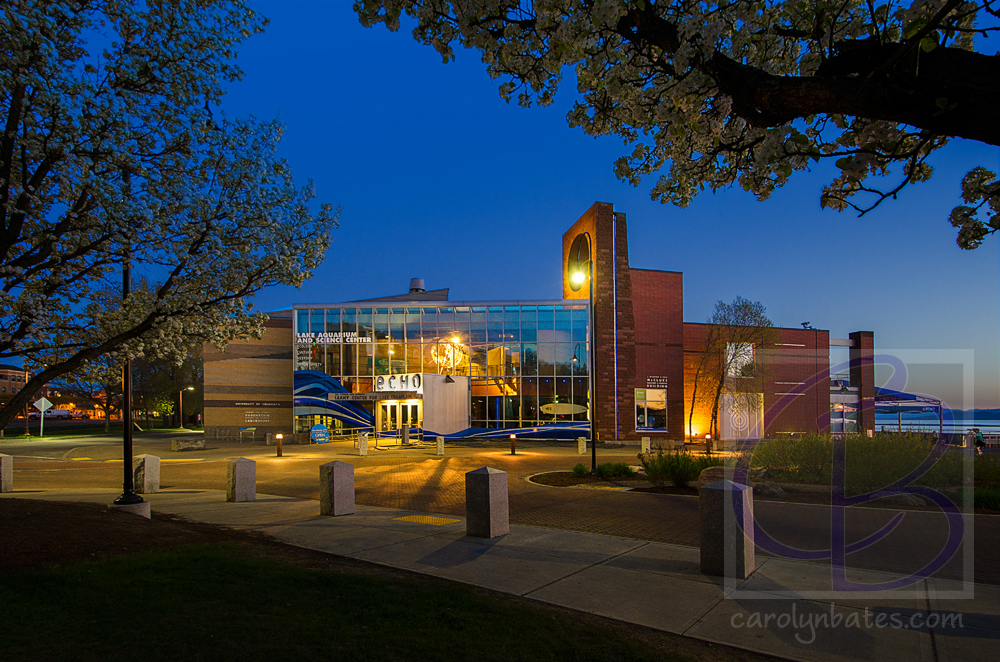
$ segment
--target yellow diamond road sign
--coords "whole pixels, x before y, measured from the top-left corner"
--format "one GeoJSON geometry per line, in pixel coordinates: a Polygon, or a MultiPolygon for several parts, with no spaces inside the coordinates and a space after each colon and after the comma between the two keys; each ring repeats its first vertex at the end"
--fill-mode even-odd
{"type": "Polygon", "coordinates": [[[40,411],[43,412],[54,406],[47,398],[43,397],[33,403],[36,408],[40,411]]]}

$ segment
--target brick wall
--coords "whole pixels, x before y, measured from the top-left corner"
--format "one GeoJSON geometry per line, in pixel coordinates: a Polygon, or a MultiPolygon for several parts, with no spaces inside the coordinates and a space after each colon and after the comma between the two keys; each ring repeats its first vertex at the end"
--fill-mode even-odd
{"type": "Polygon", "coordinates": [[[858,427],[862,434],[867,430],[875,430],[875,399],[874,333],[869,331],[859,331],[848,334],[853,344],[850,350],[850,384],[859,388],[859,404],[858,427]]]}
{"type": "Polygon", "coordinates": [[[258,441],[268,433],[281,432],[287,434],[293,431],[293,387],[292,322],[290,316],[284,319],[274,317],[265,323],[265,332],[262,339],[230,343],[223,353],[210,344],[203,345],[204,369],[204,410],[206,435],[213,436],[217,429],[256,427],[254,438],[258,441]]]}
{"type": "MultiPolygon", "coordinates": [[[[766,438],[782,433],[829,431],[830,382],[829,373],[829,331],[810,329],[778,328],[773,346],[757,349],[762,353],[767,380],[764,386],[764,425],[766,438]]],[[[690,412],[694,398],[694,414],[692,421],[696,437],[703,437],[708,432],[714,403],[714,393],[707,393],[701,385],[703,397],[691,397],[695,386],[695,373],[704,349],[705,337],[710,325],[695,323],[684,323],[685,422],[690,412]]]]}
{"type": "Polygon", "coordinates": [[[562,272],[563,276],[563,297],[569,299],[588,299],[590,295],[587,284],[575,291],[571,287],[568,266],[570,247],[577,236],[588,232],[591,241],[594,287],[594,323],[595,355],[594,378],[596,395],[593,412],[596,417],[596,430],[599,440],[636,439],[634,427],[635,339],[631,281],[628,264],[627,226],[625,214],[614,211],[612,203],[596,202],[563,236],[562,272]]]}
{"type": "Polygon", "coordinates": [[[647,377],[667,377],[667,431],[663,433],[641,432],[640,436],[649,436],[655,439],[681,439],[684,435],[684,372],[683,275],[679,272],[658,271],[632,268],[630,272],[635,323],[635,342],[636,370],[633,388],[647,387],[647,377]]]}

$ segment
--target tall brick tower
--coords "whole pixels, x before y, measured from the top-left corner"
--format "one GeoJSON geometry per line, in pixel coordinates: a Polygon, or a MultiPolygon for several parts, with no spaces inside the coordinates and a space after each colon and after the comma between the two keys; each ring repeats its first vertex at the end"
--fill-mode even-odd
{"type": "Polygon", "coordinates": [[[595,430],[600,441],[609,441],[634,436],[635,399],[633,388],[636,375],[634,321],[632,301],[632,286],[629,268],[626,215],[615,211],[612,203],[595,202],[563,236],[562,267],[564,299],[589,299],[590,291],[589,282],[574,283],[571,276],[576,270],[590,271],[594,289],[594,327],[590,333],[595,343],[594,364],[590,368],[594,377],[595,401],[592,406],[592,422],[596,414],[595,430]]]}

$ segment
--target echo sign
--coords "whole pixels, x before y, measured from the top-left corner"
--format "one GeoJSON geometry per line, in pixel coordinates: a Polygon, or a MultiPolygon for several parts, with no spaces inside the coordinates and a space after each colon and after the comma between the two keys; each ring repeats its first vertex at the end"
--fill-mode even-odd
{"type": "Polygon", "coordinates": [[[420,373],[405,374],[386,376],[377,376],[375,379],[375,392],[413,391],[422,394],[422,377],[420,373]]]}

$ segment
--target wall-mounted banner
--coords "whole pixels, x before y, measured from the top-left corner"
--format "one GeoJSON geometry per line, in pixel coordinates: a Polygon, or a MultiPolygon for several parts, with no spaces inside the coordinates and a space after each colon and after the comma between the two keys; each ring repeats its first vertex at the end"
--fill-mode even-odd
{"type": "Polygon", "coordinates": [[[422,394],[422,376],[419,372],[399,375],[379,376],[375,377],[375,392],[398,391],[414,391],[422,394]]]}
{"type": "Polygon", "coordinates": [[[342,332],[303,332],[297,333],[296,341],[300,344],[304,343],[329,344],[356,344],[373,343],[371,336],[359,336],[358,332],[354,331],[344,331],[342,332]]]}

